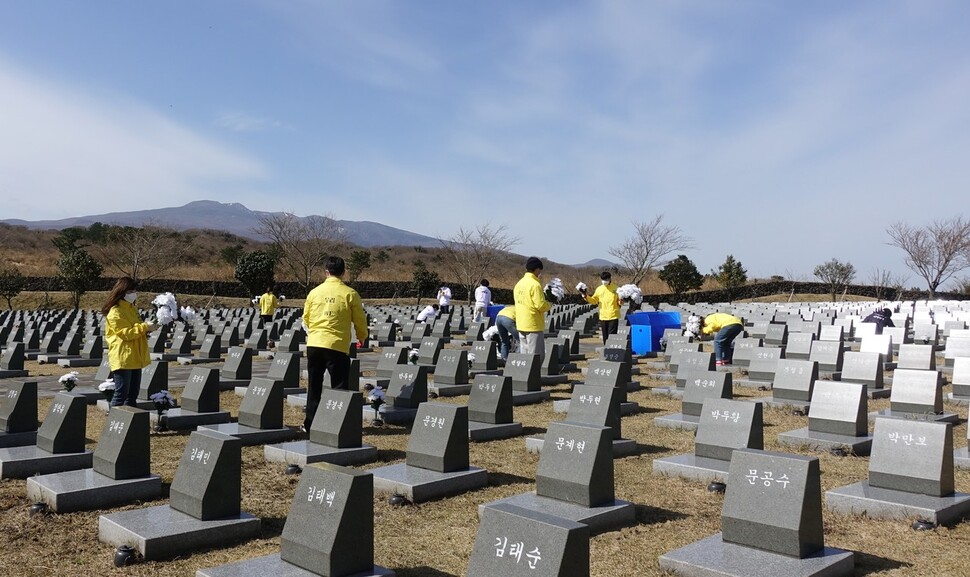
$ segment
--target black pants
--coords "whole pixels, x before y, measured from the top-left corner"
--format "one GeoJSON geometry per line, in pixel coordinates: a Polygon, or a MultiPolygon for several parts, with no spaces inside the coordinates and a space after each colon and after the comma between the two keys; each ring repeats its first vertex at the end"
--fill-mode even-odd
{"type": "Polygon", "coordinates": [[[605,344],[610,334],[616,334],[618,330],[619,323],[619,319],[613,319],[611,320],[601,320],[601,325],[602,339],[604,344],[605,344]]]}
{"type": "Polygon", "coordinates": [[[308,346],[306,350],[307,359],[308,387],[306,414],[304,422],[305,429],[309,431],[321,399],[324,373],[329,372],[331,380],[331,388],[347,390],[349,386],[348,379],[349,379],[350,359],[349,354],[327,348],[308,346]]]}
{"type": "Polygon", "coordinates": [[[264,322],[264,326],[267,326],[272,323],[273,319],[273,315],[260,315],[260,317],[263,321],[264,322]]]}

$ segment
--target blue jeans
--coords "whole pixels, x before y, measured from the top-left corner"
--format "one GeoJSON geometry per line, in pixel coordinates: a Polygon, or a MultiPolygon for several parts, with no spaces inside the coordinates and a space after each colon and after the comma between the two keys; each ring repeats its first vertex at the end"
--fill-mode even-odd
{"type": "Polygon", "coordinates": [[[496,317],[496,324],[500,341],[500,358],[506,361],[510,351],[512,336],[516,332],[515,321],[508,317],[500,315],[496,317]]]}
{"type": "Polygon", "coordinates": [[[115,384],[115,390],[109,406],[120,406],[125,405],[135,407],[139,392],[142,374],[142,369],[119,369],[112,372],[113,380],[115,384]]]}
{"type": "Polygon", "coordinates": [[[722,361],[731,362],[733,358],[733,341],[743,330],[743,326],[739,324],[732,324],[721,328],[717,333],[714,339],[714,344],[715,360],[722,361]]]}

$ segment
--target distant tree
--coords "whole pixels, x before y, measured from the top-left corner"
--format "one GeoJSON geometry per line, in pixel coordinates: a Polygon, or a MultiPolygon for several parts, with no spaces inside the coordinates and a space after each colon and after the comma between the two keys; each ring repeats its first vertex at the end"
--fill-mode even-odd
{"type": "Polygon", "coordinates": [[[5,268],[0,271],[0,294],[6,301],[8,305],[8,309],[12,310],[12,299],[22,292],[26,285],[26,279],[18,269],[14,268],[5,268]]]}
{"type": "Polygon", "coordinates": [[[649,271],[664,257],[673,252],[695,248],[693,241],[690,237],[685,236],[678,226],[664,224],[662,214],[649,221],[633,221],[635,234],[618,245],[611,247],[608,252],[618,259],[631,276],[630,283],[639,284],[646,276],[649,271]]]}
{"type": "Polygon", "coordinates": [[[412,274],[411,290],[416,293],[417,301],[419,305],[422,297],[424,294],[434,295],[436,290],[441,284],[440,278],[437,272],[429,270],[422,260],[414,260],[414,270],[412,274]]]}
{"type": "Polygon", "coordinates": [[[744,285],[747,281],[747,274],[742,264],[729,254],[724,262],[716,269],[711,272],[711,276],[723,287],[727,289],[733,289],[744,285]]]}
{"type": "Polygon", "coordinates": [[[88,237],[92,242],[99,260],[122,275],[129,276],[137,280],[142,280],[155,278],[183,262],[194,248],[193,237],[154,223],[148,223],[141,227],[123,226],[104,226],[89,232],[88,237]]]}
{"type": "Polygon", "coordinates": [[[494,226],[489,222],[471,229],[459,228],[457,232],[448,238],[439,240],[443,247],[443,265],[450,277],[457,280],[466,290],[469,302],[472,302],[475,288],[480,280],[487,277],[493,266],[503,254],[508,252],[519,243],[519,239],[509,232],[507,225],[494,226]]]}
{"type": "Polygon", "coordinates": [[[770,280],[773,282],[782,282],[786,280],[784,275],[771,275],[770,280]]]}
{"type": "Polygon", "coordinates": [[[364,250],[353,250],[346,262],[346,267],[349,277],[350,282],[356,281],[363,272],[365,270],[371,267],[371,255],[370,251],[364,250]]]}
{"type": "Polygon", "coordinates": [[[71,227],[60,231],[51,241],[62,255],[84,248],[88,245],[86,231],[83,227],[71,227]]]}
{"type": "Polygon", "coordinates": [[[315,283],[314,278],[316,271],[329,256],[333,255],[346,243],[347,233],[331,215],[299,217],[291,213],[267,213],[259,217],[259,224],[254,231],[273,243],[279,253],[279,262],[297,281],[305,291],[309,291],[315,283]]]}
{"type": "MultiPolygon", "coordinates": [[[[881,269],[877,267],[872,270],[869,276],[868,283],[875,288],[875,299],[880,300],[886,298],[890,298],[888,292],[893,290],[895,295],[899,294],[904,284],[908,281],[908,277],[904,277],[895,274],[888,269],[881,269]]],[[[899,298],[897,295],[891,298],[899,298]]]]}
{"type": "Polygon", "coordinates": [[[58,275],[63,285],[71,294],[71,300],[75,310],[79,309],[81,296],[88,291],[101,276],[104,270],[102,265],[93,257],[84,250],[79,248],[63,253],[57,262],[58,275]]]}
{"type": "Polygon", "coordinates": [[[833,303],[835,302],[838,292],[844,289],[854,279],[856,271],[853,265],[847,262],[843,263],[834,258],[827,262],[816,266],[813,273],[818,278],[824,283],[829,285],[833,303]]]}
{"type": "Polygon", "coordinates": [[[904,262],[906,266],[923,278],[927,284],[930,299],[934,298],[939,287],[954,275],[970,267],[970,221],[959,216],[946,219],[937,220],[923,227],[917,227],[901,222],[892,223],[886,231],[890,238],[889,245],[902,249],[906,255],[904,262]]]}
{"type": "Polygon", "coordinates": [[[697,289],[702,286],[704,279],[703,275],[699,272],[695,264],[685,255],[679,255],[678,257],[668,262],[658,273],[658,278],[667,284],[670,289],[676,294],[681,294],[687,291],[697,289]]]}
{"type": "Polygon", "coordinates": [[[390,256],[387,251],[383,249],[379,249],[376,253],[374,257],[375,262],[381,265],[385,263],[389,260],[390,256]]]}
{"type": "Polygon", "coordinates": [[[235,278],[253,295],[262,294],[267,287],[275,284],[275,260],[265,252],[257,250],[244,254],[236,261],[235,278]]]}
{"type": "Polygon", "coordinates": [[[220,256],[226,264],[236,265],[239,259],[245,252],[244,247],[239,243],[225,247],[220,250],[220,256]]]}

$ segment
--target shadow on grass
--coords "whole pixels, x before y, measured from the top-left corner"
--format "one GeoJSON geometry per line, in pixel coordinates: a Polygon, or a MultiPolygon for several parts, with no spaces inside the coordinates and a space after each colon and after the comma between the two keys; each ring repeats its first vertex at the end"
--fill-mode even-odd
{"type": "Polygon", "coordinates": [[[524,426],[522,432],[522,436],[544,436],[548,429],[532,426],[524,426]]]}
{"type": "Polygon", "coordinates": [[[647,454],[653,454],[669,452],[672,448],[637,443],[635,451],[630,456],[637,456],[647,454]]]}
{"type": "Polygon", "coordinates": [[[855,554],[855,576],[862,576],[879,573],[894,569],[911,567],[911,564],[866,553],[857,551],[855,554]]]}
{"type": "Polygon", "coordinates": [[[378,426],[369,425],[364,427],[364,432],[366,435],[379,436],[385,436],[406,435],[409,433],[408,428],[396,426],[390,426],[385,424],[385,425],[377,427],[378,426]]]}
{"type": "Polygon", "coordinates": [[[647,414],[663,412],[663,409],[651,407],[647,407],[642,405],[640,405],[634,412],[623,416],[631,416],[641,414],[647,414]]]}
{"type": "Polygon", "coordinates": [[[502,472],[488,472],[488,486],[502,486],[520,484],[534,484],[536,479],[502,472]]]}
{"type": "Polygon", "coordinates": [[[638,504],[634,504],[636,515],[636,520],[638,524],[654,524],[685,519],[690,516],[680,512],[638,504]]]}
{"type": "Polygon", "coordinates": [[[408,568],[395,569],[395,573],[400,577],[458,577],[458,576],[425,566],[408,568]]]}
{"type": "Polygon", "coordinates": [[[260,538],[264,539],[277,537],[281,535],[287,518],[285,517],[262,517],[260,521],[260,538]]]}

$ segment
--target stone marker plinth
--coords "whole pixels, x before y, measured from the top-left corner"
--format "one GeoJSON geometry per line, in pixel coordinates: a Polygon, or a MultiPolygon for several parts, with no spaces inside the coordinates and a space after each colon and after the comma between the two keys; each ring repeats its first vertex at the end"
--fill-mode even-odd
{"type": "Polygon", "coordinates": [[[709,398],[733,399],[732,373],[713,371],[703,371],[695,370],[685,377],[685,384],[683,390],[682,412],[654,418],[654,424],[659,427],[689,430],[696,430],[700,421],[704,401],[709,398]]]}
{"type": "Polygon", "coordinates": [[[61,392],[55,394],[44,421],[37,431],[37,444],[33,445],[4,448],[0,449],[0,478],[26,478],[31,475],[55,473],[92,467],[93,455],[91,451],[85,449],[87,399],[81,394],[61,392]]]}
{"type": "MultiPolygon", "coordinates": [[[[167,428],[173,430],[195,429],[200,426],[215,424],[226,423],[230,421],[229,411],[220,411],[219,391],[219,370],[214,368],[205,368],[197,367],[192,369],[182,393],[180,400],[180,408],[169,409],[165,414],[167,428]]],[[[150,417],[153,425],[157,425],[161,417],[156,413],[151,413],[150,417]]]]}
{"type": "Polygon", "coordinates": [[[475,377],[468,404],[469,432],[469,439],[478,442],[514,437],[522,434],[523,428],[521,422],[513,421],[512,377],[480,374],[475,377]]]}
{"type": "Polygon", "coordinates": [[[864,456],[871,452],[872,436],[868,434],[867,405],[866,385],[843,382],[816,381],[813,396],[813,401],[809,410],[809,426],[784,433],[779,434],[777,443],[794,446],[804,446],[816,450],[828,451],[837,448],[841,448],[852,454],[864,456]]]}
{"type": "Polygon", "coordinates": [[[9,387],[7,393],[0,400],[0,448],[36,445],[38,424],[37,419],[37,383],[33,381],[12,383],[9,387]]]}
{"type": "Polygon", "coordinates": [[[942,422],[946,422],[955,424],[959,422],[959,415],[945,410],[943,403],[939,375],[938,371],[908,369],[897,369],[894,373],[893,385],[890,395],[890,408],[869,413],[870,423],[880,417],[885,417],[942,422]]]}
{"type": "Polygon", "coordinates": [[[284,442],[294,438],[297,434],[294,429],[283,426],[283,381],[259,377],[251,380],[241,405],[237,422],[201,426],[200,429],[215,430],[236,437],[246,446],[284,442]]]}

